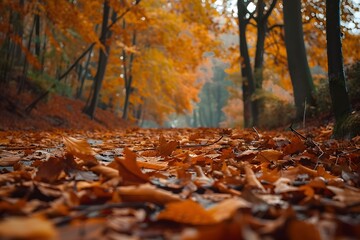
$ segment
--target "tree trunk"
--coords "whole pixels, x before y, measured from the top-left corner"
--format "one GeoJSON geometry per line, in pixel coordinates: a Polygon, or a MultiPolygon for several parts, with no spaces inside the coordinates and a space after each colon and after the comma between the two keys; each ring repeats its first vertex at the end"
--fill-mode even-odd
{"type": "Polygon", "coordinates": [[[340,131],[340,127],[342,123],[345,119],[351,112],[351,105],[348,94],[344,72],[343,65],[342,45],[341,41],[340,18],[340,0],[326,0],[326,29],[327,47],[328,69],[329,85],[333,111],[335,118],[334,137],[339,138],[344,137],[340,131]]]}
{"type": "Polygon", "coordinates": [[[76,98],[80,99],[82,97],[83,89],[86,77],[87,77],[89,69],[90,62],[93,48],[92,46],[91,49],[88,54],[87,59],[85,63],[84,69],[82,71],[81,75],[79,79],[80,83],[79,89],[78,89],[76,98]]]}
{"type": "Polygon", "coordinates": [[[287,52],[288,67],[292,83],[295,103],[297,115],[297,119],[301,119],[304,111],[305,102],[314,105],[314,100],[313,95],[314,87],[307,59],[303,35],[301,8],[301,0],[283,0],[284,23],[285,39],[286,50],[287,52]]]}
{"type": "MultiPolygon", "coordinates": [[[[100,41],[105,47],[105,51],[102,49],[100,49],[99,59],[98,64],[97,72],[95,76],[94,83],[94,89],[92,97],[90,102],[90,106],[83,111],[93,119],[94,117],[96,107],[97,107],[100,95],[100,91],[102,87],[102,84],[107,64],[109,51],[110,50],[110,46],[111,45],[107,44],[107,40],[111,37],[111,32],[112,31],[108,30],[107,25],[110,13],[110,7],[108,1],[109,0],[105,0],[104,2],[103,9],[103,14],[102,29],[101,34],[100,41]]],[[[114,11],[112,18],[112,19],[116,19],[116,14],[114,11]]]]}
{"type": "Polygon", "coordinates": [[[240,50],[240,54],[242,59],[241,63],[242,85],[243,96],[244,112],[244,127],[246,128],[252,126],[252,117],[254,110],[254,106],[253,106],[251,98],[255,90],[254,79],[250,62],[246,37],[246,27],[248,23],[248,19],[245,18],[248,13],[245,4],[242,0],[238,0],[237,5],[238,9],[239,31],[240,50]]]}
{"type": "MultiPolygon", "coordinates": [[[[128,119],[128,115],[130,98],[133,89],[132,86],[132,82],[133,78],[132,71],[132,66],[134,59],[134,54],[132,53],[131,52],[129,62],[128,64],[127,58],[127,54],[124,48],[123,51],[123,68],[124,72],[125,92],[125,99],[124,103],[122,119],[126,120],[128,119]]],[[[133,32],[132,41],[132,46],[136,45],[136,31],[133,32]]],[[[123,28],[125,29],[126,27],[126,23],[124,19],[123,24],[123,28]]]]}

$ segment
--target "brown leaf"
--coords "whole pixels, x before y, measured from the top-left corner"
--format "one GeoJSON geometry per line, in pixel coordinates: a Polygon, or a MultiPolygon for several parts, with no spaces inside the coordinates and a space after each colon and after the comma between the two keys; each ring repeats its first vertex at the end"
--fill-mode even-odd
{"type": "Polygon", "coordinates": [[[165,156],[163,157],[170,156],[174,150],[178,147],[179,143],[177,141],[173,141],[167,142],[165,138],[162,135],[159,140],[159,146],[157,147],[157,151],[158,151],[160,156],[165,156]]]}
{"type": "Polygon", "coordinates": [[[112,178],[119,177],[119,171],[113,168],[106,166],[102,165],[99,165],[92,167],[91,170],[92,171],[103,176],[107,178],[112,178]]]}
{"type": "Polygon", "coordinates": [[[316,226],[313,224],[302,221],[296,220],[292,220],[289,224],[287,231],[289,239],[294,240],[312,239],[313,240],[320,240],[322,239],[318,230],[316,226]]]}
{"type": "Polygon", "coordinates": [[[295,153],[304,151],[306,148],[304,142],[297,137],[293,137],[291,140],[290,144],[289,144],[283,149],[283,153],[286,155],[294,154],[295,153]]]}
{"type": "Polygon", "coordinates": [[[120,176],[121,176],[125,184],[136,184],[145,183],[149,181],[149,177],[141,171],[138,165],[137,164],[136,157],[136,153],[133,152],[127,148],[125,148],[124,151],[125,158],[121,159],[119,158],[115,158],[116,163],[117,161],[120,176]]]}
{"type": "Polygon", "coordinates": [[[32,218],[28,217],[7,217],[4,221],[0,222],[0,235],[5,239],[32,239],[47,240],[56,239],[57,234],[55,229],[51,222],[47,220],[41,218],[33,217],[32,218]]]}
{"type": "Polygon", "coordinates": [[[7,156],[5,157],[1,157],[0,160],[0,166],[3,167],[8,166],[12,166],[16,163],[21,160],[21,157],[15,156],[7,156]]]}
{"type": "Polygon", "coordinates": [[[40,181],[52,183],[56,181],[59,177],[61,173],[64,169],[64,165],[61,159],[53,157],[50,157],[48,160],[43,162],[38,168],[38,170],[35,177],[35,180],[40,181]]]}
{"type": "Polygon", "coordinates": [[[264,192],[265,192],[265,188],[263,186],[256,177],[252,169],[247,165],[245,165],[244,170],[245,168],[246,179],[247,185],[251,187],[251,188],[255,188],[260,190],[264,192]]]}
{"type": "Polygon", "coordinates": [[[280,157],[284,154],[281,152],[276,150],[270,149],[266,149],[268,150],[263,150],[259,152],[256,158],[257,159],[261,161],[274,161],[280,159],[280,157]]]}
{"type": "Polygon", "coordinates": [[[223,201],[216,205],[208,209],[207,211],[212,215],[216,222],[220,222],[229,219],[234,216],[234,215],[239,208],[250,208],[251,204],[245,200],[241,198],[231,198],[229,199],[223,200],[223,201]]]}
{"type": "Polygon", "coordinates": [[[95,152],[91,147],[89,143],[85,140],[81,140],[71,137],[69,137],[63,136],[63,140],[65,145],[67,149],[67,152],[75,156],[84,161],[85,165],[93,166],[98,164],[97,158],[96,160],[95,156],[95,152]]]}
{"type": "Polygon", "coordinates": [[[175,202],[181,200],[179,196],[172,193],[168,191],[157,188],[154,186],[150,184],[141,184],[143,185],[131,186],[126,186],[120,187],[118,188],[118,192],[123,200],[125,201],[136,202],[149,202],[161,205],[171,202],[175,202]]]}

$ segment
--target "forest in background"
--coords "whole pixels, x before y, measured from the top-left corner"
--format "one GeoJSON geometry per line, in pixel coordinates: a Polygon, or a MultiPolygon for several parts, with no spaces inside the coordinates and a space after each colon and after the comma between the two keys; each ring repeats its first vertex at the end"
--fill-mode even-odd
{"type": "MultiPolygon", "coordinates": [[[[305,112],[307,117],[317,117],[330,114],[331,108],[328,81],[328,69],[326,31],[326,5],[324,1],[273,1],[260,0],[218,1],[210,0],[196,1],[110,0],[78,1],[27,0],[9,1],[0,2],[0,50],[1,54],[0,69],[1,98],[9,102],[10,108],[23,115],[30,115],[40,102],[49,101],[55,94],[81,100],[84,104],[82,111],[92,119],[96,117],[97,108],[109,110],[124,120],[143,127],[155,126],[180,127],[217,127],[252,126],[270,128],[284,125],[303,118],[305,112]],[[17,96],[27,95],[30,90],[32,97],[21,103],[13,100],[17,96]]],[[[359,97],[359,49],[360,23],[359,2],[354,0],[341,1],[341,34],[345,69],[347,74],[350,99],[355,107],[359,97]]]]}

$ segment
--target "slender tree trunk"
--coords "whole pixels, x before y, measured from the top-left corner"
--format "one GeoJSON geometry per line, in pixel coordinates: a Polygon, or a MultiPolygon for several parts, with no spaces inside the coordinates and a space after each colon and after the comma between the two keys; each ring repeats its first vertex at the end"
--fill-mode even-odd
{"type": "Polygon", "coordinates": [[[246,37],[246,27],[248,23],[248,19],[245,18],[248,12],[244,3],[243,0],[238,0],[237,5],[238,9],[239,31],[240,50],[240,54],[242,59],[241,63],[242,85],[243,96],[244,112],[244,127],[246,128],[252,126],[252,116],[254,111],[254,107],[252,103],[252,99],[251,98],[255,90],[254,79],[251,66],[246,37]]]}
{"type": "Polygon", "coordinates": [[[335,118],[334,137],[338,138],[345,137],[341,135],[340,126],[345,119],[351,112],[351,106],[346,85],[346,81],[344,73],[343,64],[342,45],[341,41],[340,18],[340,0],[326,0],[326,29],[327,47],[328,69],[329,85],[333,111],[335,118]]]}
{"type": "MultiPolygon", "coordinates": [[[[22,92],[26,78],[27,78],[28,66],[28,62],[25,56],[24,60],[23,67],[22,77],[21,75],[20,81],[18,85],[18,88],[17,93],[20,94],[22,92]]],[[[31,29],[30,31],[28,43],[27,48],[28,51],[30,51],[32,41],[33,33],[35,29],[36,23],[36,17],[34,16],[33,24],[31,29]]]]}
{"type": "MultiPolygon", "coordinates": [[[[94,89],[92,97],[90,102],[90,106],[85,109],[84,112],[90,116],[93,120],[94,116],[96,107],[97,107],[100,95],[100,91],[102,87],[102,84],[106,69],[110,47],[110,46],[107,42],[107,41],[111,36],[111,32],[112,31],[108,30],[107,25],[110,13],[110,7],[108,1],[109,0],[105,0],[104,2],[103,9],[103,15],[102,30],[100,39],[101,43],[105,46],[105,52],[102,48],[100,50],[97,73],[96,73],[94,81],[94,89]]],[[[116,15],[115,11],[111,19],[116,19],[116,15]]]]}
{"type": "Polygon", "coordinates": [[[41,47],[40,32],[40,17],[37,13],[34,18],[35,24],[35,54],[38,58],[40,61],[40,51],[41,47]]]}
{"type": "Polygon", "coordinates": [[[303,35],[301,8],[301,0],[283,0],[284,24],[285,38],[286,52],[287,50],[288,67],[292,83],[294,95],[295,104],[297,112],[297,119],[301,119],[303,115],[305,105],[305,102],[314,105],[314,100],[313,96],[314,86],[307,59],[303,35]]]}
{"type": "Polygon", "coordinates": [[[92,53],[93,47],[91,47],[91,49],[88,54],[87,59],[85,63],[84,69],[82,71],[80,78],[79,77],[80,85],[77,94],[76,98],[81,98],[83,90],[86,77],[88,74],[89,67],[92,53]]]}
{"type": "MultiPolygon", "coordinates": [[[[134,59],[134,54],[132,53],[130,54],[130,58],[128,62],[127,59],[127,54],[124,48],[123,51],[123,68],[124,72],[125,92],[125,99],[124,103],[122,119],[127,120],[128,118],[129,104],[130,100],[130,96],[133,90],[132,85],[133,78],[132,71],[132,67],[134,59]]],[[[132,46],[136,45],[136,31],[134,31],[132,37],[132,46]]],[[[124,19],[123,24],[123,28],[125,29],[126,27],[126,23],[124,19]]]]}

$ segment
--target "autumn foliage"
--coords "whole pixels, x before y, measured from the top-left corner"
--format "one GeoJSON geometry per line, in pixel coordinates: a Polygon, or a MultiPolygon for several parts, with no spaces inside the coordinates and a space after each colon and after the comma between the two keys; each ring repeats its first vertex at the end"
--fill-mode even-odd
{"type": "Polygon", "coordinates": [[[144,130],[134,129],[112,132],[69,132],[65,135],[60,132],[4,132],[0,134],[1,197],[0,206],[1,211],[0,232],[5,239],[40,239],[93,238],[104,239],[125,238],[148,239],[160,238],[171,239],[247,239],[252,238],[297,239],[299,233],[312,239],[359,238],[359,223],[357,217],[360,195],[358,137],[348,141],[329,140],[331,129],[322,128],[312,131],[313,136],[302,139],[303,133],[292,129],[286,132],[264,132],[211,129],[144,130]]]}

